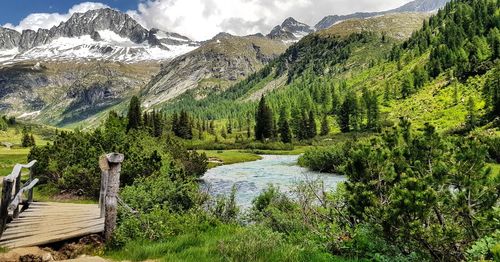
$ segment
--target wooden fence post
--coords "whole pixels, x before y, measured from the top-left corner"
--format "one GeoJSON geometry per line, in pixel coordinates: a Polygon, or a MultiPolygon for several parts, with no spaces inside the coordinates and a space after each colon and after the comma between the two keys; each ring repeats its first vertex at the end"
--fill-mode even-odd
{"type": "MultiPolygon", "coordinates": [[[[19,175],[15,180],[15,188],[13,196],[15,197],[18,193],[20,191],[21,185],[21,174],[19,174],[19,175]]],[[[20,212],[19,211],[19,206],[16,206],[16,207],[13,212],[13,219],[18,218],[20,212]]]]}
{"type": "Polygon", "coordinates": [[[117,213],[117,206],[118,200],[117,200],[120,182],[121,163],[123,162],[124,158],[123,154],[114,153],[106,154],[106,157],[109,167],[105,199],[105,225],[104,232],[105,240],[107,241],[111,240],[114,231],[116,227],[117,213]]]}
{"type": "Polygon", "coordinates": [[[100,218],[103,218],[105,215],[105,205],[106,195],[108,180],[109,169],[110,169],[108,161],[106,155],[102,155],[99,160],[99,164],[101,171],[101,181],[99,198],[100,218]]]}
{"type": "MultiPolygon", "coordinates": [[[[27,205],[26,208],[33,202],[33,188],[29,190],[28,193],[27,205]]],[[[33,180],[33,176],[34,170],[33,172],[33,167],[30,168],[29,176],[29,180],[28,184],[32,182],[33,180]]]]}
{"type": "Polygon", "coordinates": [[[7,178],[3,178],[2,196],[0,210],[0,238],[1,236],[5,230],[9,214],[8,213],[8,206],[9,206],[12,195],[13,181],[7,178]]]}

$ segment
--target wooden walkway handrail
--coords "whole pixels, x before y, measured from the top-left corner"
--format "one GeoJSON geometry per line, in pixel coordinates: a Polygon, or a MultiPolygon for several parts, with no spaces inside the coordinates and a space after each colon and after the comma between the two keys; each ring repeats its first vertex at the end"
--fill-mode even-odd
{"type": "Polygon", "coordinates": [[[22,199],[23,193],[32,189],[39,181],[39,179],[35,179],[29,183],[19,190],[19,191],[10,204],[8,208],[9,211],[14,211],[21,203],[22,205],[22,199]]]}
{"type": "Polygon", "coordinates": [[[27,164],[16,164],[11,173],[12,174],[10,174],[3,179],[6,180],[10,182],[14,182],[20,175],[23,168],[32,168],[37,161],[35,160],[34,160],[27,164]]]}
{"type": "Polygon", "coordinates": [[[39,179],[33,180],[33,176],[32,167],[37,163],[36,159],[27,164],[16,164],[13,169],[10,175],[3,178],[3,183],[1,200],[0,211],[0,237],[1,237],[6,227],[7,222],[10,218],[9,211],[13,211],[12,218],[14,219],[18,217],[20,212],[19,207],[22,201],[22,196],[23,192],[28,191],[28,199],[26,203],[26,208],[33,200],[33,188],[39,179]],[[30,168],[30,176],[26,186],[21,189],[21,172],[23,168],[30,168]]]}
{"type": "Polygon", "coordinates": [[[39,202],[31,204],[34,208],[27,209],[33,201],[33,189],[40,179],[33,179],[33,167],[36,163],[35,159],[27,164],[16,164],[11,174],[3,179],[3,184],[0,211],[0,244],[10,247],[28,246],[51,243],[90,234],[104,232],[105,241],[110,241],[116,227],[118,202],[134,215],[138,213],[129,207],[118,197],[120,181],[121,164],[124,160],[124,154],[111,153],[102,156],[99,162],[101,170],[101,182],[99,206],[95,205],[62,204],[58,203],[43,203],[39,202]],[[30,178],[21,188],[21,172],[23,168],[30,168],[30,178]],[[23,196],[28,193],[27,201],[23,201],[23,196]],[[24,205],[21,211],[19,206],[24,205]],[[59,211],[59,207],[64,208],[59,211]]]}

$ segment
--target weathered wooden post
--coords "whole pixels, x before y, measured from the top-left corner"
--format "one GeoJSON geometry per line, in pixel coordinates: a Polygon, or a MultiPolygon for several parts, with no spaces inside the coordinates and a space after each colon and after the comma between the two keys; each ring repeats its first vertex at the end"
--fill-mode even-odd
{"type": "Polygon", "coordinates": [[[116,227],[117,213],[118,194],[120,182],[121,163],[123,162],[124,158],[124,154],[111,153],[106,155],[107,162],[109,167],[108,172],[108,176],[106,189],[105,202],[105,227],[104,232],[105,240],[107,241],[111,240],[114,231],[116,227]]]}
{"type": "Polygon", "coordinates": [[[7,177],[3,178],[2,196],[0,210],[0,236],[2,235],[4,230],[5,230],[9,214],[8,213],[8,207],[10,203],[12,195],[13,181],[12,181],[7,177]]]}
{"type": "MultiPolygon", "coordinates": [[[[19,174],[19,175],[15,180],[15,188],[13,196],[14,197],[18,194],[21,188],[21,174],[19,174]]],[[[18,218],[20,212],[19,211],[19,206],[16,206],[14,210],[13,211],[13,219],[18,218]]]]}
{"type": "MultiPolygon", "coordinates": [[[[27,201],[26,208],[33,202],[33,188],[31,188],[28,192],[28,197],[27,201]]],[[[34,173],[33,168],[34,168],[33,165],[30,169],[29,175],[29,179],[28,184],[32,182],[33,180],[33,175],[34,173]]]]}
{"type": "Polygon", "coordinates": [[[106,155],[102,155],[99,160],[99,164],[101,171],[101,178],[100,191],[99,200],[100,216],[102,219],[105,215],[105,202],[108,179],[109,168],[108,160],[106,155]]]}

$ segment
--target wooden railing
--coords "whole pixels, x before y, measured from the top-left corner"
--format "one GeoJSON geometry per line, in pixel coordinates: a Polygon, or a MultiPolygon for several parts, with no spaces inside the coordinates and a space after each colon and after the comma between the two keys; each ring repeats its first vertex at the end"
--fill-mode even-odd
{"type": "MultiPolygon", "coordinates": [[[[19,217],[21,204],[24,210],[28,208],[29,204],[33,202],[33,188],[40,181],[33,178],[32,168],[37,161],[33,161],[25,165],[17,164],[10,175],[6,176],[3,180],[2,196],[0,210],[0,238],[6,229],[7,223],[19,217]],[[23,168],[29,168],[30,172],[29,179],[26,184],[21,187],[21,172],[23,168]],[[28,196],[27,200],[23,202],[23,196],[26,192],[28,196]]],[[[99,162],[101,170],[101,183],[99,204],[100,212],[100,217],[104,219],[104,235],[106,240],[110,240],[116,227],[117,211],[117,206],[121,201],[118,196],[120,181],[121,164],[124,159],[124,155],[117,153],[111,153],[102,156],[99,162]]]]}
{"type": "Polygon", "coordinates": [[[20,164],[16,164],[10,175],[4,177],[3,182],[0,211],[0,238],[3,233],[9,220],[15,219],[19,217],[20,210],[20,206],[23,205],[23,209],[29,208],[29,204],[33,202],[33,187],[38,183],[39,179],[33,179],[32,167],[36,164],[36,160],[24,165],[20,164]],[[21,186],[21,181],[22,169],[26,169],[24,168],[30,169],[29,178],[25,185],[21,186]],[[21,197],[27,192],[28,194],[27,200],[23,202],[21,197]],[[12,217],[10,214],[12,211],[12,217]]]}

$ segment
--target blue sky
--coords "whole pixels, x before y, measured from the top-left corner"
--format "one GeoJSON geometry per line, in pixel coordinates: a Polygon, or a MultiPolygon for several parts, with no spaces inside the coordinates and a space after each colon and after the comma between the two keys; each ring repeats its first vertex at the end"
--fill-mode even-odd
{"type": "MultiPolygon", "coordinates": [[[[5,23],[17,24],[24,18],[30,14],[35,13],[66,13],[71,7],[85,1],[77,0],[1,0],[0,17],[0,25],[7,24],[5,23]]],[[[124,11],[137,9],[139,0],[103,0],[95,2],[103,3],[111,7],[124,11]]]]}

